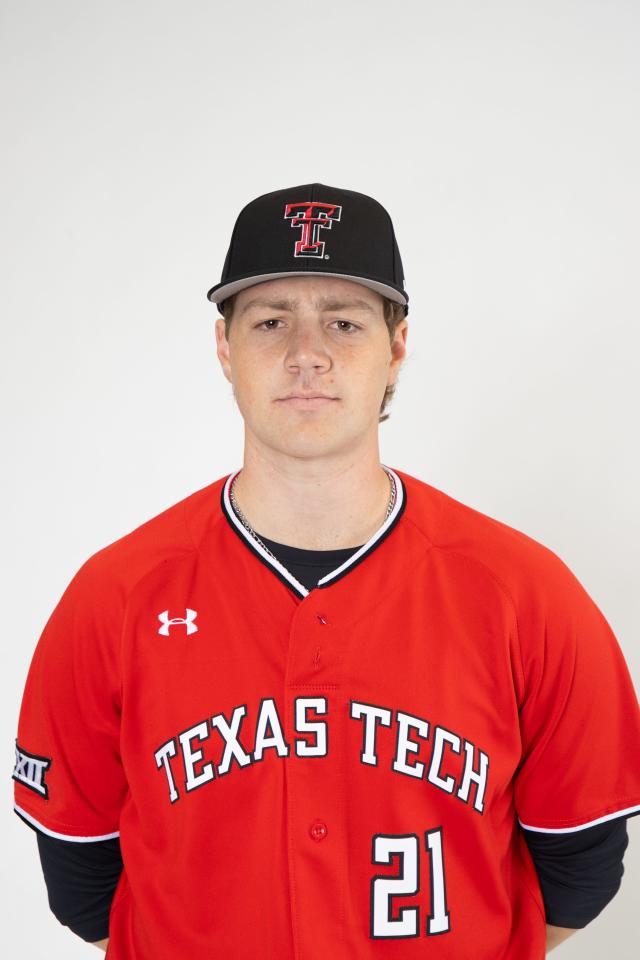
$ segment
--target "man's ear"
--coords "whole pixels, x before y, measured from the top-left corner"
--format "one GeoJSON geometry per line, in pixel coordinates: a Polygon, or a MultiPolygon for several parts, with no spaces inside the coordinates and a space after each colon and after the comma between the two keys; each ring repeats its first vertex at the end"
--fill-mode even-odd
{"type": "Polygon", "coordinates": [[[215,320],[215,331],[217,355],[221,365],[225,378],[232,384],[231,368],[229,352],[229,344],[225,332],[225,322],[224,318],[220,317],[215,320]]]}
{"type": "Polygon", "coordinates": [[[406,343],[408,332],[408,320],[405,318],[399,323],[394,332],[394,338],[390,345],[392,357],[389,368],[388,387],[394,384],[398,375],[400,367],[406,356],[406,343]]]}

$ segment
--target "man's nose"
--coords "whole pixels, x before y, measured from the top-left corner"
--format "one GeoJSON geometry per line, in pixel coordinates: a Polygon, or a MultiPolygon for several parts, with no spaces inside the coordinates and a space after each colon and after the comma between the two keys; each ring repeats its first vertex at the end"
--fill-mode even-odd
{"type": "Polygon", "coordinates": [[[318,367],[325,368],[330,366],[331,360],[324,340],[320,330],[300,327],[292,332],[287,345],[286,360],[287,366],[304,367],[318,367]]]}

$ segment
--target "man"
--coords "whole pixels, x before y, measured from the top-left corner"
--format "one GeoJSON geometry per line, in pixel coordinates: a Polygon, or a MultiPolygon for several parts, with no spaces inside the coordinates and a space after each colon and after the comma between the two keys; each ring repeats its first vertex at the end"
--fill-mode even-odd
{"type": "Polygon", "coordinates": [[[397,958],[424,955],[482,960],[534,960],[595,918],[621,884],[627,817],[640,812],[640,711],[623,654],[604,616],[562,560],[540,543],[380,460],[377,431],[406,355],[408,299],[393,225],[382,205],[362,194],[315,183],[262,195],[245,207],[237,218],[221,279],[207,294],[224,315],[216,321],[217,354],[245,422],[244,464],[93,555],[78,571],[42,632],[27,679],[16,742],[15,810],[36,832],[52,909],[77,934],[107,949],[109,960],[288,958],[299,960],[397,958]]]}

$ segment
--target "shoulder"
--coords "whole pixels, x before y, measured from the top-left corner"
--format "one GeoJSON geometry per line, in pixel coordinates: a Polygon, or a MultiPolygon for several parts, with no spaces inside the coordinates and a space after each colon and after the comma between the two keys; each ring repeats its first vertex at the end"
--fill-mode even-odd
{"type": "Polygon", "coordinates": [[[95,591],[108,592],[111,597],[117,596],[124,599],[139,581],[158,568],[180,562],[197,552],[200,542],[212,525],[220,521],[222,515],[218,504],[227,474],[172,504],[90,555],[77,570],[67,589],[77,594],[90,593],[95,600],[95,591]]]}
{"type": "Polygon", "coordinates": [[[533,601],[537,604],[570,603],[572,596],[579,603],[587,597],[582,585],[565,561],[552,549],[526,532],[453,497],[442,490],[398,469],[407,491],[406,519],[420,530],[425,538],[452,572],[461,563],[483,570],[507,594],[516,608],[523,608],[533,601]]]}

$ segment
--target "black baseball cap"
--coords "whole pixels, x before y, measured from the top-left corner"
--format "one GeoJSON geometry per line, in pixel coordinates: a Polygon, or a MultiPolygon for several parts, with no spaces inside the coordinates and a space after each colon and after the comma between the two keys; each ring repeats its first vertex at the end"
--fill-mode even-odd
{"type": "Polygon", "coordinates": [[[273,279],[308,274],[339,277],[355,281],[404,306],[408,314],[408,296],[404,288],[403,267],[390,216],[379,202],[363,193],[329,186],[322,183],[311,183],[266,193],[249,202],[238,215],[219,282],[208,291],[207,299],[217,304],[221,314],[223,301],[233,294],[258,283],[273,279]]]}

